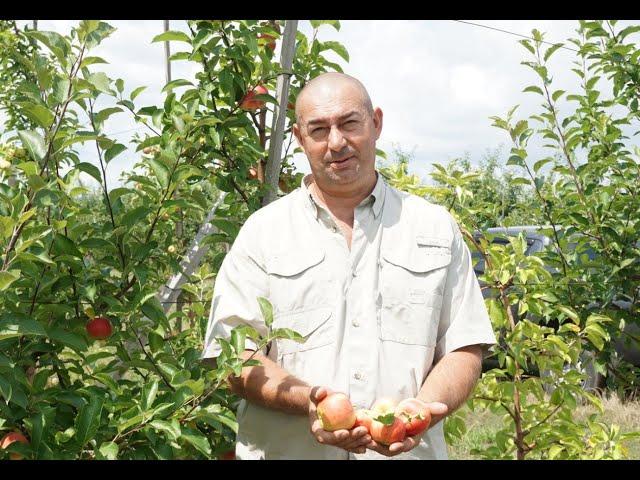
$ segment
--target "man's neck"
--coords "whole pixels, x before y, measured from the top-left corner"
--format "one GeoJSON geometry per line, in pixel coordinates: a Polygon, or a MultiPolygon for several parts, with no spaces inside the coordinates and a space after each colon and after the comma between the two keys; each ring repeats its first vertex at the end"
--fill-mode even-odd
{"type": "Polygon", "coordinates": [[[352,215],[355,209],[363,200],[369,196],[374,189],[377,182],[377,174],[375,171],[373,177],[360,188],[354,191],[341,194],[330,193],[321,189],[317,184],[312,176],[309,188],[314,196],[321,204],[327,208],[336,216],[341,217],[349,213],[352,215]]]}

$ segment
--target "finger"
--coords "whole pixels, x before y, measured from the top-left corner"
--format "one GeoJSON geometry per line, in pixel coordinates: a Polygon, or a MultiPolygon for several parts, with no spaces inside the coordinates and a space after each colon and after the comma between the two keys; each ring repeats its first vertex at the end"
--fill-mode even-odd
{"type": "Polygon", "coordinates": [[[347,450],[354,449],[362,447],[363,449],[372,439],[367,435],[364,436],[355,438],[351,437],[346,441],[339,445],[342,448],[347,450]]]}
{"type": "Polygon", "coordinates": [[[328,393],[327,388],[323,386],[313,386],[310,393],[310,398],[312,402],[316,404],[322,400],[328,393]]]}
{"type": "Polygon", "coordinates": [[[319,422],[316,422],[312,427],[312,432],[318,441],[319,443],[331,445],[338,445],[345,442],[349,437],[349,430],[338,430],[334,432],[329,432],[321,428],[319,422]]]}
{"type": "Polygon", "coordinates": [[[431,402],[427,404],[430,410],[432,415],[445,415],[448,411],[449,410],[447,405],[441,402],[431,402]]]}
{"type": "Polygon", "coordinates": [[[363,446],[348,450],[349,451],[356,454],[364,454],[366,451],[366,447],[363,446]]]}

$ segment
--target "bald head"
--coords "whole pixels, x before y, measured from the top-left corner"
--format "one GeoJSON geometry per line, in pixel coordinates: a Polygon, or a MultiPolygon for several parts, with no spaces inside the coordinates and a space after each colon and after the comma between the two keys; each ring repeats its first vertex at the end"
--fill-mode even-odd
{"type": "Polygon", "coordinates": [[[362,83],[354,77],[338,72],[328,72],[315,77],[306,84],[299,93],[297,98],[295,111],[296,115],[296,121],[299,123],[303,121],[302,116],[303,109],[305,103],[311,101],[315,97],[329,95],[343,89],[347,89],[357,96],[357,101],[361,106],[364,112],[371,116],[373,115],[373,108],[371,100],[367,91],[362,83]]]}

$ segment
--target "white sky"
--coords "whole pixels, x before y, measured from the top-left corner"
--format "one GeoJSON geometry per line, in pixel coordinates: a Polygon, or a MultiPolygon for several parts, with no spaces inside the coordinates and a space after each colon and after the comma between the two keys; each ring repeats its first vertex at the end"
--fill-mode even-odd
{"type": "MultiPolygon", "coordinates": [[[[510,149],[508,133],[491,126],[490,115],[504,116],[515,104],[520,104],[518,119],[539,111],[538,95],[521,92],[527,85],[538,84],[536,73],[519,62],[531,59],[515,36],[453,21],[408,21],[342,20],[340,32],[327,25],[320,27],[319,40],[339,40],[351,54],[348,64],[335,55],[331,60],[342,65],[346,72],[360,79],[367,88],[375,106],[381,107],[384,113],[384,128],[378,146],[390,154],[393,144],[399,144],[403,150],[413,152],[415,158],[409,169],[426,180],[432,164],[468,154],[475,164],[489,151],[504,144],[503,155],[510,149]]],[[[151,43],[152,38],[163,31],[162,20],[107,21],[118,29],[90,54],[107,59],[109,65],[94,65],[92,71],[104,71],[110,77],[124,79],[126,95],[136,87],[146,85],[147,89],[135,99],[136,107],[161,104],[163,96],[160,92],[165,82],[164,43],[151,43]]],[[[533,27],[545,33],[545,41],[566,43],[568,38],[576,37],[577,21],[554,20],[498,21],[483,20],[475,22],[529,36],[533,27]]],[[[574,90],[578,84],[571,63],[576,59],[573,52],[561,48],[552,57],[550,63],[554,89],[574,90]]],[[[105,132],[123,132],[115,136],[125,144],[138,127],[127,112],[111,116],[105,127],[105,132]]],[[[137,155],[130,149],[108,164],[109,189],[114,187],[121,172],[133,167],[137,155]]],[[[193,79],[198,66],[191,61],[172,62],[172,78],[193,79]]],[[[77,21],[60,21],[40,20],[37,28],[66,34],[77,21]]],[[[80,148],[83,161],[97,162],[95,148],[80,148]]],[[[310,171],[304,155],[298,155],[295,162],[300,171],[310,171]]],[[[186,22],[172,19],[171,30],[186,30],[186,22]]],[[[185,43],[171,42],[171,53],[188,48],[185,43]]],[[[309,21],[300,21],[299,29],[309,36],[311,29],[309,21]]],[[[533,153],[539,158],[547,156],[543,149],[534,145],[533,153]]],[[[620,21],[617,28],[640,23],[636,21],[620,21]]]]}

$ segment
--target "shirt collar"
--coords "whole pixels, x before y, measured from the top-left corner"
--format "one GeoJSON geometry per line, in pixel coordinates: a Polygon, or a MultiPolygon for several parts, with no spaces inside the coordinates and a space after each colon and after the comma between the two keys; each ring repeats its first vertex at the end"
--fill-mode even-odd
{"type": "MultiPolygon", "coordinates": [[[[386,185],[381,174],[376,171],[377,181],[370,195],[365,198],[358,206],[373,204],[371,206],[375,218],[378,218],[383,206],[386,192],[386,185]]],[[[305,201],[305,207],[307,208],[318,218],[320,206],[316,202],[309,188],[310,183],[312,178],[312,174],[306,174],[301,181],[301,188],[305,201]]]]}

